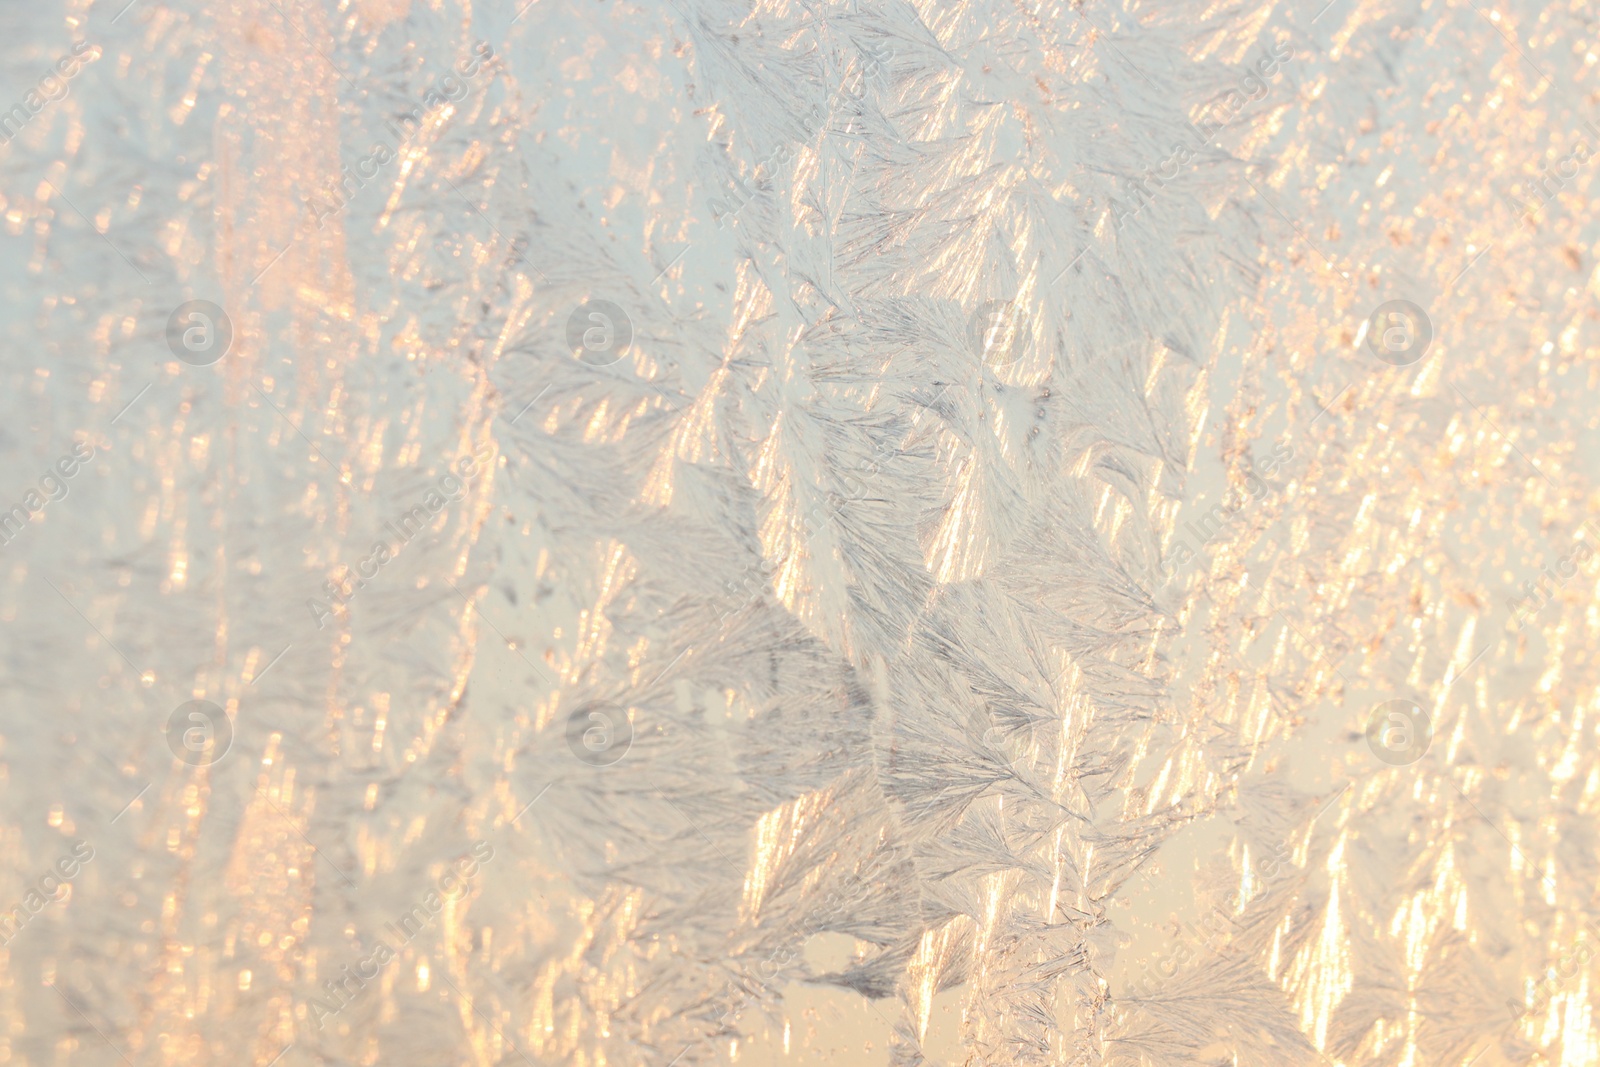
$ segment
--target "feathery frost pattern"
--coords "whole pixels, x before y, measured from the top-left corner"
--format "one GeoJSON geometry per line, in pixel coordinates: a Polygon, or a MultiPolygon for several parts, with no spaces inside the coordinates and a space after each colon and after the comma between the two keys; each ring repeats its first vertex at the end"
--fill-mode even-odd
{"type": "Polygon", "coordinates": [[[761,1065],[1574,1065],[1596,1063],[1597,565],[1595,164],[1600,26],[1586,5],[1353,0],[1151,5],[1095,0],[530,2],[54,0],[0,14],[15,109],[0,109],[4,300],[19,351],[6,364],[4,455],[0,815],[0,1062],[18,1064],[761,1065]]]}

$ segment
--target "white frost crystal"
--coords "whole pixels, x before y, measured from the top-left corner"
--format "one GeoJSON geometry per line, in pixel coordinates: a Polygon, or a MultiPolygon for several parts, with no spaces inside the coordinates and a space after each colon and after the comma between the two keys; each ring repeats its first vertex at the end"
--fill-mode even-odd
{"type": "Polygon", "coordinates": [[[0,623],[0,1064],[531,1064],[1392,1065],[1595,1063],[1597,591],[1596,22],[1584,4],[1122,3],[339,0],[49,0],[0,12],[0,279],[10,338],[0,435],[0,623]]]}

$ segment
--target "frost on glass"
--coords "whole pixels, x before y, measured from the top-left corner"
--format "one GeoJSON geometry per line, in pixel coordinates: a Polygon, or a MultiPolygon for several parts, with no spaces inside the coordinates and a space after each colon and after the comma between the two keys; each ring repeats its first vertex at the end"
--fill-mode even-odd
{"type": "Polygon", "coordinates": [[[55,1],[0,10],[0,283],[8,333],[0,440],[0,857],[0,1064],[618,1064],[1589,1064],[1600,1056],[1594,1025],[1596,494],[1595,23],[1584,5],[899,3],[638,5],[396,0],[55,1]]]}

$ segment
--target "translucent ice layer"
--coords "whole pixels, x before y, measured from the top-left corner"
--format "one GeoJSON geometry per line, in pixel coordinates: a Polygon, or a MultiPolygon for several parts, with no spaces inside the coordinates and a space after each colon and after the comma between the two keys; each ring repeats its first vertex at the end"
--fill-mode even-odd
{"type": "Polygon", "coordinates": [[[1347,0],[1229,4],[702,0],[49,0],[0,8],[0,311],[7,326],[0,431],[0,1066],[279,1065],[670,1067],[674,1065],[1589,1065],[1598,1061],[1600,434],[1597,21],[1589,4],[1347,0]]]}

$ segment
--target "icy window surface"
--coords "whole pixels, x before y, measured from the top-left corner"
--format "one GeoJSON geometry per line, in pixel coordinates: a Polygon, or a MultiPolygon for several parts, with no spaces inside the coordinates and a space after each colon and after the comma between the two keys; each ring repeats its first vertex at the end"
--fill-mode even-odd
{"type": "Polygon", "coordinates": [[[1271,1065],[1448,1067],[1600,1063],[1600,760],[1600,231],[1600,28],[1586,1],[807,0],[9,0],[0,7],[0,650],[0,1066],[501,1067],[1271,1065]]]}

